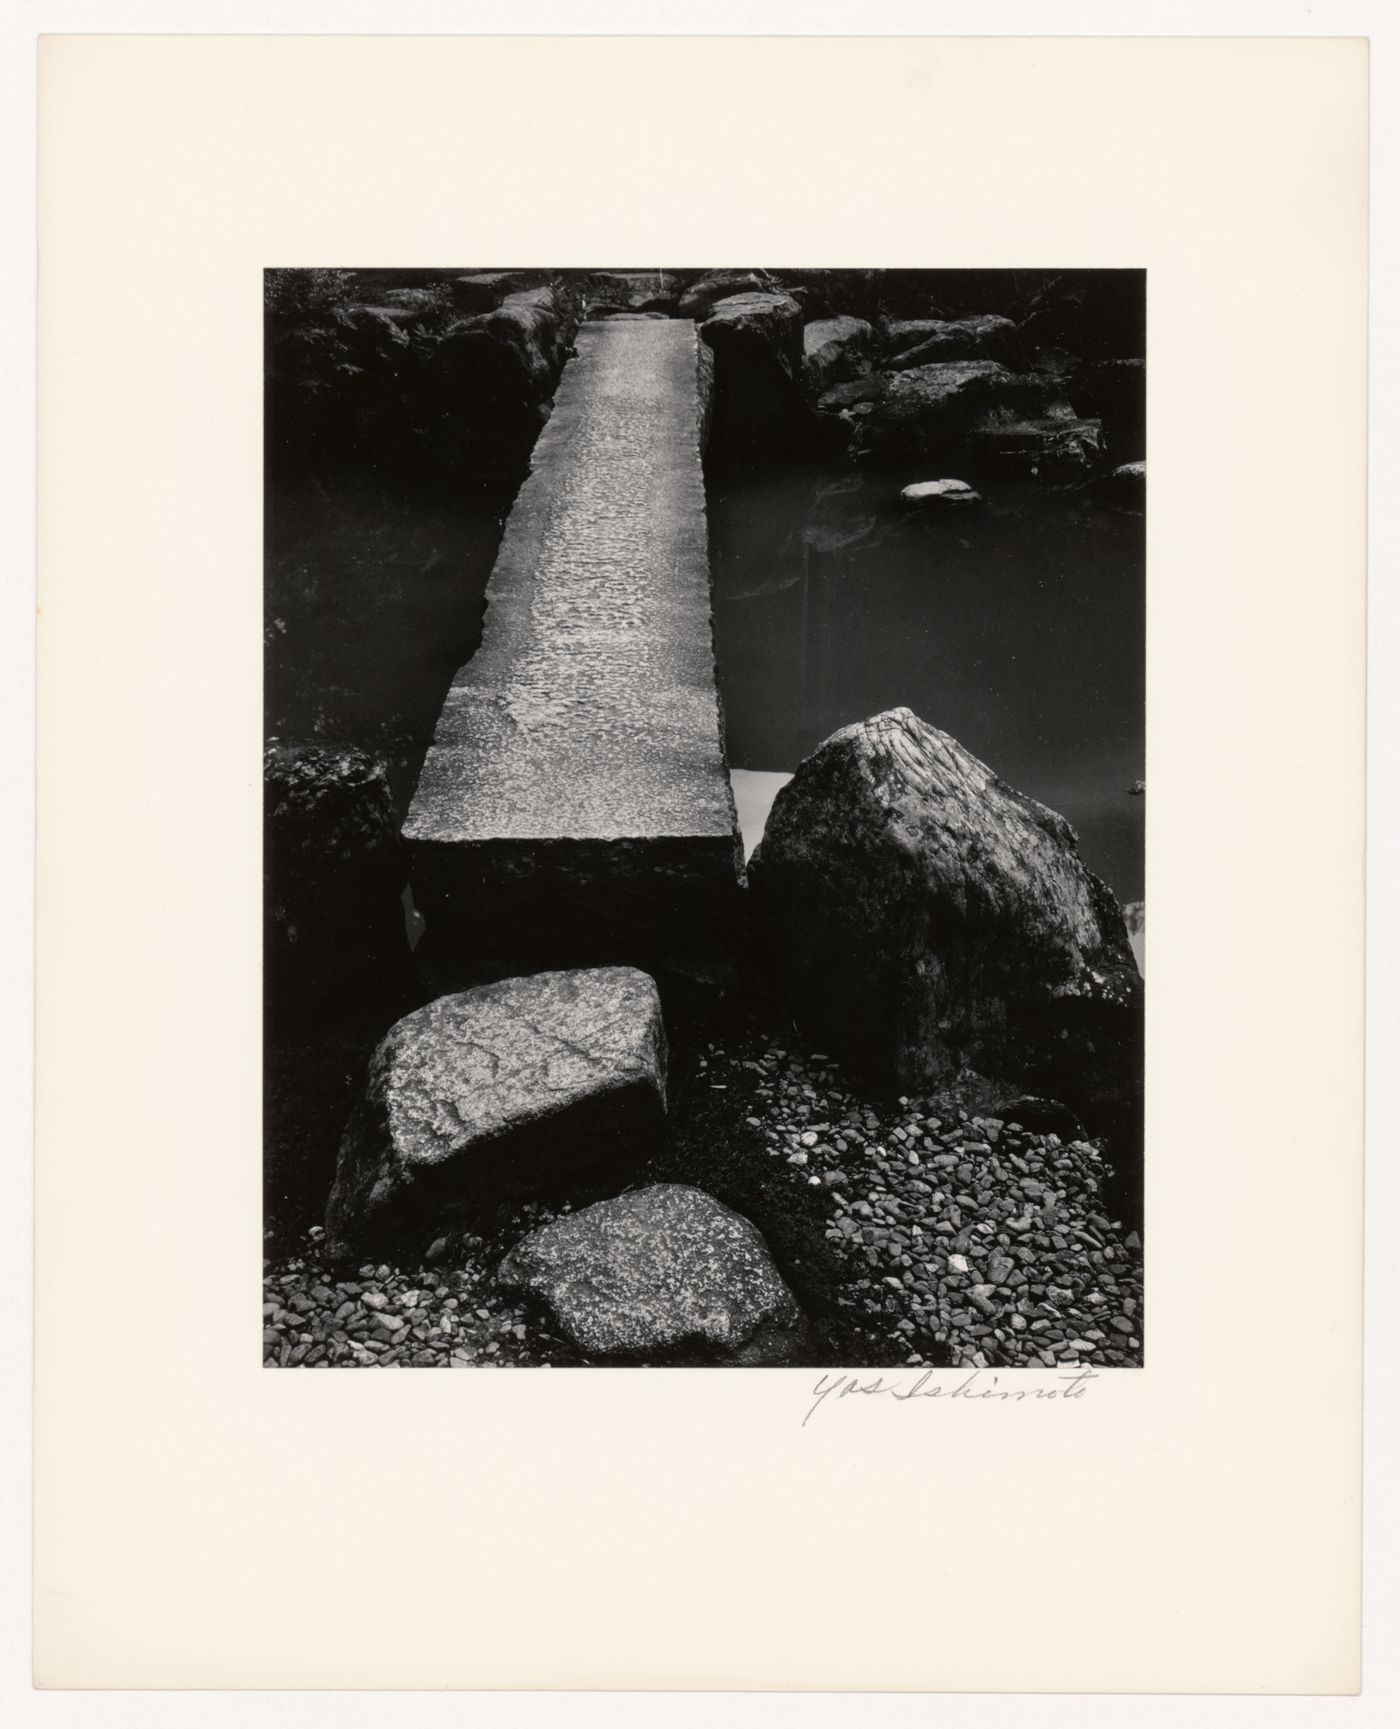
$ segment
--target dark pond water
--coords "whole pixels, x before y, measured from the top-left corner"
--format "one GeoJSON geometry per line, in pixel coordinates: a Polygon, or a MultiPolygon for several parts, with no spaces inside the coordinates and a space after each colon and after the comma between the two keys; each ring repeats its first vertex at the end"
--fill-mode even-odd
{"type": "Polygon", "coordinates": [[[355,744],[384,756],[399,813],[404,816],[451,677],[479,644],[483,598],[511,498],[465,496],[448,507],[437,500],[369,491],[363,485],[332,488],[310,485],[269,495],[265,525],[265,721],[268,736],[355,744]]]}
{"type": "Polygon", "coordinates": [[[710,518],[716,589],[716,639],[732,767],[787,772],[838,727],[901,703],[958,739],[1007,781],[1064,814],[1079,832],[1083,859],[1127,902],[1143,897],[1144,799],[1125,790],[1145,775],[1145,519],[1108,505],[1088,489],[1057,490],[1007,476],[981,482],[984,504],[943,514],[906,512],[898,491],[910,481],[937,477],[925,466],[905,473],[808,469],[710,485],[710,518]]]}
{"type": "MultiPolygon", "coordinates": [[[[944,516],[906,514],[898,488],[923,473],[866,475],[810,469],[710,485],[717,649],[733,767],[787,772],[837,727],[901,703],[954,735],[1011,783],[1064,813],[1079,831],[1083,855],[1125,901],[1142,898],[1144,800],[1125,791],[1144,774],[1144,519],[1110,508],[1084,491],[1055,491],[1010,478],[984,488],[984,505],[944,516]]],[[[479,642],[483,597],[510,499],[488,496],[442,501],[307,486],[269,496],[267,518],[265,707],[269,735],[351,742],[385,755],[399,811],[405,812],[448,684],[479,642]]]]}

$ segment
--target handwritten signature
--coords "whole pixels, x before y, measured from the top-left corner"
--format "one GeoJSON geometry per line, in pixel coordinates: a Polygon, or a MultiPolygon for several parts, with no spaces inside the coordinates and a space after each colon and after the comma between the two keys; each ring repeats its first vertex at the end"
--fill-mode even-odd
{"type": "Polygon", "coordinates": [[[855,1375],[821,1376],[813,1389],[816,1398],[801,1421],[803,1428],[828,1399],[838,1402],[853,1396],[886,1396],[899,1404],[918,1399],[988,1400],[1008,1402],[1072,1400],[1084,1397],[1089,1384],[1100,1378],[1093,1369],[1086,1366],[1073,1373],[1059,1376],[1060,1386],[999,1387],[996,1373],[985,1380],[981,1369],[975,1369],[963,1381],[951,1386],[933,1380],[931,1371],[924,1371],[914,1382],[886,1381],[881,1375],[866,1381],[855,1375]]]}

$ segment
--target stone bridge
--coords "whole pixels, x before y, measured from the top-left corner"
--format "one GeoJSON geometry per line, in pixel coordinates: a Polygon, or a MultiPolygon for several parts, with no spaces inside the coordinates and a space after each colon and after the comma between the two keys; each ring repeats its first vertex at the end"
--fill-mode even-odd
{"type": "Polygon", "coordinates": [[[742,851],[727,771],[714,663],[702,450],[708,413],[710,356],[690,321],[614,318],[582,326],[506,530],[488,589],[481,649],[453,678],[404,828],[414,893],[436,955],[466,973],[624,961],[658,972],[708,977],[732,963],[740,920],[742,851]]]}

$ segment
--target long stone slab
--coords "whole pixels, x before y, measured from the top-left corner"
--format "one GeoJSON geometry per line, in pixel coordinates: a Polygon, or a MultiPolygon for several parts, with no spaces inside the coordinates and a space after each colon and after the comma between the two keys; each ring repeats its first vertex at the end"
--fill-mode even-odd
{"type": "Polygon", "coordinates": [[[708,402],[708,354],[691,322],[606,320],[582,326],[502,542],[488,590],[482,647],[452,682],[404,829],[415,896],[433,941],[472,967],[627,963],[705,974],[732,955],[738,920],[742,850],[726,766],[714,664],[702,449],[708,402]]]}

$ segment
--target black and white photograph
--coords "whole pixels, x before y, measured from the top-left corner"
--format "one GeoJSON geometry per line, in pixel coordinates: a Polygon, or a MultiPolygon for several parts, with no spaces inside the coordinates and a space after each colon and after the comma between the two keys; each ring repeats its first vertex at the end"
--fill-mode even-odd
{"type": "Polygon", "coordinates": [[[725,1366],[1095,1371],[1144,1363],[1143,1048],[1145,753],[1146,272],[1126,269],[490,268],[268,268],[265,272],[264,1362],[278,1367],[725,1366]]]}

